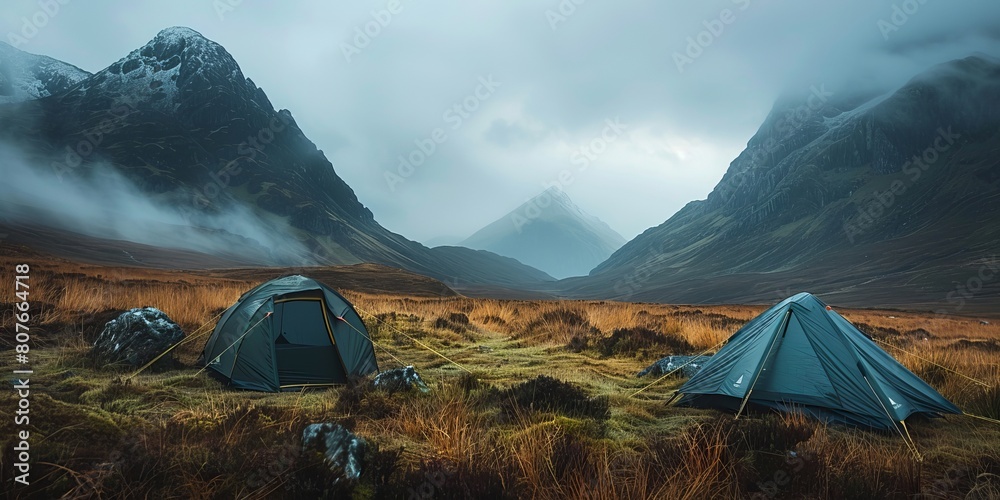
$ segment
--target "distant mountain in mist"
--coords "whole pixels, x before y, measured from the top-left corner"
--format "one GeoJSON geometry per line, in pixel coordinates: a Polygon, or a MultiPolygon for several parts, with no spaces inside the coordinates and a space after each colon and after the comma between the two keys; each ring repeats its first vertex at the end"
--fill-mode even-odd
{"type": "MultiPolygon", "coordinates": [[[[16,180],[28,167],[37,170],[30,175],[51,188],[39,193],[36,207],[5,207],[6,213],[45,213],[44,223],[100,237],[134,240],[122,233],[150,232],[139,241],[190,250],[182,233],[158,230],[164,217],[207,228],[200,234],[232,233],[236,238],[220,238],[216,254],[228,255],[247,246],[233,243],[243,237],[267,247],[263,264],[295,265],[380,263],[439,278],[458,288],[479,284],[504,287],[530,287],[553,279],[545,273],[491,253],[459,248],[435,251],[383,228],[300,128],[289,110],[275,110],[264,91],[247,78],[225,48],[189,28],[175,27],[162,30],[152,40],[93,76],[53,59],[30,55],[0,42],[0,98],[0,140],[5,158],[15,159],[4,167],[16,180]],[[114,180],[113,184],[92,181],[99,174],[114,180]],[[120,218],[129,221],[128,228],[115,227],[120,218]],[[81,215],[79,206],[97,207],[81,215]],[[63,198],[80,202],[64,205],[63,198]],[[148,214],[151,224],[142,224],[148,214]]],[[[352,98],[327,94],[316,99],[352,98]]]]}
{"type": "Polygon", "coordinates": [[[1000,60],[978,54],[931,68],[894,91],[880,96],[857,96],[816,87],[804,95],[782,98],[706,200],[693,201],[661,225],[649,229],[622,247],[586,278],[561,282],[562,292],[575,296],[690,303],[713,302],[772,302],[799,290],[820,293],[834,303],[864,306],[887,305],[935,308],[951,313],[971,312],[974,304],[994,304],[1000,294],[1000,130],[1000,60]]]}
{"type": "Polygon", "coordinates": [[[433,248],[441,246],[453,246],[458,244],[464,238],[456,236],[450,236],[445,235],[441,236],[437,236],[421,241],[424,245],[430,248],[433,248]]]}
{"type": "Polygon", "coordinates": [[[460,245],[475,249],[485,250],[516,259],[523,263],[541,270],[556,278],[586,275],[625,243],[624,238],[599,219],[582,211],[564,192],[556,188],[550,188],[464,240],[460,245]]]}

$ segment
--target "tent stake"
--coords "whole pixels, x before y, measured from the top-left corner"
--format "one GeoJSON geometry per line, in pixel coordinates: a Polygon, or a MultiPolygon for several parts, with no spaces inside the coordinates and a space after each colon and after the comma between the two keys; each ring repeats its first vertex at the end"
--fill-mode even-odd
{"type": "Polygon", "coordinates": [[[669,406],[680,394],[680,391],[674,391],[674,392],[667,402],[666,400],[665,406],[669,406]]]}
{"type": "Polygon", "coordinates": [[[753,388],[751,387],[746,396],[741,403],[741,405],[737,413],[734,418],[734,420],[738,420],[746,405],[752,393],[753,388]]]}

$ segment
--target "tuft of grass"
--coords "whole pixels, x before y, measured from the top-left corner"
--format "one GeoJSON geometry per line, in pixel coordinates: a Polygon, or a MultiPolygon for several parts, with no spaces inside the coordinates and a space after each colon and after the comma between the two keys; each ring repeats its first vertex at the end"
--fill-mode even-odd
{"type": "Polygon", "coordinates": [[[653,356],[661,357],[668,354],[691,354],[695,349],[687,340],[673,333],[664,334],[647,328],[639,327],[637,328],[622,328],[614,330],[611,336],[597,341],[597,348],[600,353],[606,356],[635,356],[642,353],[642,358],[653,356]]]}
{"type": "Polygon", "coordinates": [[[610,416],[609,403],[607,397],[591,397],[582,389],[569,383],[544,375],[540,375],[534,378],[512,387],[500,395],[501,400],[505,400],[518,409],[529,411],[551,411],[570,416],[584,417],[599,420],[607,420],[610,416]]]}

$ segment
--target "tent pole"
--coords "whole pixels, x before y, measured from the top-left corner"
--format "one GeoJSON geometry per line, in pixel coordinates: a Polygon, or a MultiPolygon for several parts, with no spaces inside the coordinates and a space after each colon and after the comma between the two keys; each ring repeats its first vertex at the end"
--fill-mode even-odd
{"type": "MultiPolygon", "coordinates": [[[[864,370],[862,370],[862,377],[866,382],[876,399],[888,417],[889,421],[900,436],[908,448],[915,456],[920,463],[923,459],[916,447],[915,442],[912,442],[912,438],[907,441],[908,431],[907,431],[905,436],[898,425],[897,426],[895,421],[875,389],[868,378],[864,370]]],[[[905,424],[901,419],[900,423],[905,431],[905,424]]],[[[860,362],[859,363],[859,368],[862,368],[860,362]]]]}
{"type": "MultiPolygon", "coordinates": [[[[767,352],[757,369],[753,380],[746,395],[743,399],[734,420],[738,419],[742,413],[752,393],[754,387],[770,355],[779,335],[779,332],[776,331],[772,339],[767,352]]],[[[788,324],[793,309],[789,308],[785,315],[782,325],[780,329],[780,335],[783,336],[787,330],[788,324]]]]}
{"type": "Polygon", "coordinates": [[[738,411],[734,418],[734,420],[738,420],[738,419],[743,411],[752,393],[753,388],[751,387],[748,391],[746,396],[745,397],[742,401],[738,411]]]}
{"type": "Polygon", "coordinates": [[[269,312],[256,323],[245,331],[244,333],[225,349],[219,353],[216,357],[211,360],[206,362],[205,366],[193,375],[192,378],[197,376],[208,368],[213,363],[218,362],[222,355],[238,343],[258,325],[273,314],[269,312]]]}
{"type": "Polygon", "coordinates": [[[920,455],[916,444],[909,432],[904,420],[900,420],[900,423],[904,431],[912,446],[914,452],[918,460],[918,462],[922,462],[923,460],[922,456],[920,455]]]}

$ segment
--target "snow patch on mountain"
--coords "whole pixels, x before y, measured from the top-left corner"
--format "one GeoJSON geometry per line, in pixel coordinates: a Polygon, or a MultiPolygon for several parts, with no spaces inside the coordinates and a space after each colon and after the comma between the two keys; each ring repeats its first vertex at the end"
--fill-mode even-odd
{"type": "Polygon", "coordinates": [[[193,80],[206,81],[203,77],[206,72],[221,72],[238,81],[245,80],[239,67],[223,47],[207,39],[194,30],[184,27],[173,27],[162,30],[148,43],[95,75],[94,79],[87,81],[84,90],[99,86],[102,90],[140,98],[152,104],[154,108],[164,112],[175,112],[180,104],[182,89],[193,80]]]}
{"type": "Polygon", "coordinates": [[[67,90],[91,75],[87,72],[72,65],[47,57],[24,52],[0,41],[0,104],[28,101],[46,97],[67,90]]]}

